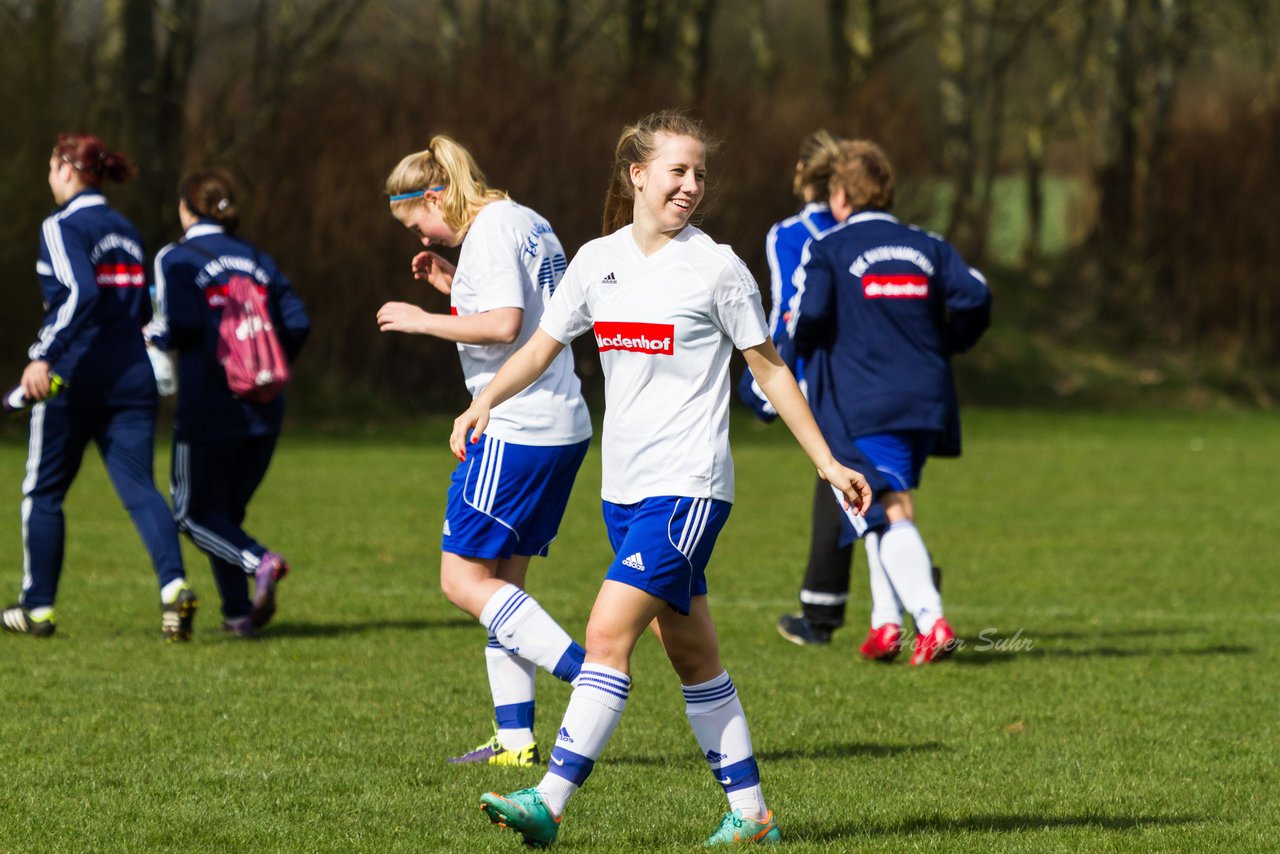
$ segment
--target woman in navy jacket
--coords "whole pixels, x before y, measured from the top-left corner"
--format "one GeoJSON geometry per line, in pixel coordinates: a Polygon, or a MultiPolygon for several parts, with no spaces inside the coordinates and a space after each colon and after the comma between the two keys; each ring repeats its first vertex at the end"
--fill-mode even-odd
{"type": "Polygon", "coordinates": [[[875,493],[875,503],[867,513],[865,539],[874,600],[871,629],[860,651],[864,657],[888,661],[904,647],[901,610],[911,613],[917,632],[910,663],[921,666],[944,657],[956,648],[956,636],[945,618],[927,547],[916,527],[912,493],[929,456],[960,455],[959,411],[950,360],[974,345],[990,323],[991,295],[985,280],[944,239],[900,222],[890,212],[894,197],[893,167],[881,148],[867,140],[843,141],[833,162],[830,207],[840,223],[806,245],[796,281],[798,297],[791,321],[795,349],[806,362],[809,404],[838,461],[866,473],[875,493]]]}
{"type": "Polygon", "coordinates": [[[263,404],[239,398],[228,387],[226,373],[216,354],[228,280],[235,274],[250,276],[267,300],[274,328],[290,363],[296,357],[311,327],[302,302],[271,258],[235,234],[239,219],[232,182],[221,172],[196,172],[182,180],[178,215],[185,230],[184,238],[163,248],[155,259],[154,270],[160,316],[148,332],[158,343],[177,352],[178,395],[171,480],[174,512],[181,530],[209,557],[222,600],[223,628],[237,636],[253,636],[275,613],[276,586],[290,569],[281,555],[263,545],[241,528],[249,501],[265,476],[281,431],[284,408],[283,394],[263,404]],[[250,599],[247,575],[255,575],[254,596],[250,599]]]}
{"type": "Polygon", "coordinates": [[[110,207],[99,189],[105,180],[125,181],[135,169],[125,156],[108,150],[99,138],[85,134],[60,134],[50,159],[48,181],[58,208],[43,222],[37,267],[45,308],[44,322],[20,382],[26,399],[32,402],[29,454],[21,507],[24,573],[20,602],[3,611],[3,627],[12,632],[48,637],[55,632],[54,603],[63,563],[65,527],[62,505],[90,441],[96,442],[111,480],[149,553],[161,587],[163,635],[169,640],[189,640],[197,601],[185,578],[173,515],[154,485],[153,460],[157,389],[141,330],[151,316],[141,239],[132,224],[110,207]]]}

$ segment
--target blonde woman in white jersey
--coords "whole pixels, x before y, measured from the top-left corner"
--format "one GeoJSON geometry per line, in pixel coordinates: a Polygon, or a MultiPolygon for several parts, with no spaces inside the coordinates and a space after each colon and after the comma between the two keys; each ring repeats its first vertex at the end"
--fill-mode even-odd
{"type": "MultiPolygon", "coordinates": [[[[570,684],[577,678],[585,652],[523,589],[531,555],[546,556],[564,513],[573,480],[587,450],[592,429],[569,351],[558,355],[538,381],[493,409],[490,430],[460,458],[449,487],[442,541],[441,586],[446,597],[489,629],[486,662],[494,708],[495,735],[475,749],[448,761],[454,764],[535,765],[540,761],[533,730],[535,672],[539,666],[570,684]]],[[[450,296],[451,313],[430,313],[410,303],[390,302],[381,307],[376,317],[381,330],[428,335],[456,342],[468,390],[473,396],[483,390],[506,359],[531,337],[567,265],[563,249],[549,223],[535,212],[510,200],[506,193],[489,187],[468,150],[447,136],[435,136],[427,149],[404,157],[385,182],[392,214],[425,245],[460,246],[457,268],[432,251],[422,251],[411,261],[412,274],[450,296]]]]}
{"type": "Polygon", "coordinates": [[[775,843],[781,838],[772,812],[766,807],[742,705],[719,656],[717,636],[707,604],[705,570],[715,540],[728,515],[733,497],[733,467],[728,445],[729,369],[733,348],[742,351],[759,385],[826,480],[860,513],[872,497],[863,477],[834,460],[795,382],[771,343],[758,286],[734,252],[687,223],[704,195],[706,142],[701,125],[680,113],[651,114],[622,133],[605,212],[605,237],[587,243],[574,259],[534,335],[455,422],[450,446],[460,454],[488,429],[503,402],[537,379],[575,337],[594,327],[606,383],[602,493],[606,526],[616,554],[593,607],[586,635],[587,655],[557,738],[549,770],[537,787],[504,795],[482,794],[482,806],[492,821],[517,830],[526,844],[543,848],[555,839],[568,798],[584,783],[620,719],[630,691],[629,660],[636,641],[652,622],[683,687],[687,714],[701,750],[728,797],[729,810],[706,844],[775,843]]]}

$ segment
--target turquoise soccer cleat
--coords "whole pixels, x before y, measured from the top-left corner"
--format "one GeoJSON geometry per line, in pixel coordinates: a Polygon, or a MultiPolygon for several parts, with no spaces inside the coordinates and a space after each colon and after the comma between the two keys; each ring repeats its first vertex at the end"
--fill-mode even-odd
{"type": "Polygon", "coordinates": [[[763,821],[745,818],[738,809],[724,815],[716,831],[705,841],[704,847],[739,844],[775,845],[782,842],[773,811],[768,812],[763,821]]]}
{"type": "Polygon", "coordinates": [[[481,795],[481,808],[492,823],[508,828],[520,834],[525,845],[533,848],[544,849],[554,842],[558,834],[560,819],[554,817],[536,788],[526,788],[505,796],[492,792],[481,795]]]}

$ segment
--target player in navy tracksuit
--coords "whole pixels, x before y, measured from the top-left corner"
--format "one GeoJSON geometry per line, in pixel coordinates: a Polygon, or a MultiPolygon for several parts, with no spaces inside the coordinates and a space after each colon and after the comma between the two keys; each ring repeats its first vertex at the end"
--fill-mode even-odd
{"type": "MultiPolygon", "coordinates": [[[[769,321],[771,339],[804,389],[804,365],[790,342],[789,323],[796,293],[795,276],[806,244],[837,224],[827,201],[831,162],[839,142],[823,129],[810,134],[801,144],[792,187],[805,206],[799,213],[772,226],[767,235],[766,252],[771,275],[772,306],[769,321]]],[[[800,596],[803,613],[783,615],[776,624],[781,635],[799,645],[820,645],[829,643],[832,631],[843,625],[853,554],[853,542],[843,542],[843,515],[832,499],[829,486],[817,477],[814,491],[809,555],[800,596]]],[[[739,396],[759,418],[768,424],[777,414],[764,397],[750,371],[745,369],[738,386],[739,396]]]]}
{"type": "Polygon", "coordinates": [[[178,392],[171,483],[175,514],[180,528],[209,556],[222,601],[223,629],[239,636],[253,636],[275,613],[276,585],[289,569],[285,560],[241,529],[247,505],[266,473],[282,427],[284,395],[262,404],[238,398],[228,388],[226,374],[216,355],[227,282],[233,272],[251,276],[265,292],[275,330],[290,362],[296,357],[311,327],[302,302],[271,258],[234,234],[239,219],[230,179],[216,171],[192,174],[182,181],[179,214],[185,233],[183,239],[164,248],[155,259],[155,279],[160,315],[147,333],[162,345],[177,351],[178,392]],[[255,575],[254,597],[249,599],[248,574],[255,575]]]}
{"type": "Polygon", "coordinates": [[[989,324],[991,296],[984,279],[943,239],[899,222],[888,212],[893,202],[893,169],[882,151],[872,143],[858,140],[842,143],[833,165],[830,203],[841,223],[807,246],[797,284],[799,295],[792,319],[794,344],[806,363],[809,403],[838,460],[867,474],[877,498],[867,520],[866,544],[874,601],[871,631],[861,650],[865,657],[889,660],[900,650],[902,607],[912,614],[918,634],[912,664],[925,664],[951,651],[955,637],[944,616],[927,549],[915,526],[912,496],[927,456],[957,456],[960,451],[958,408],[949,357],[973,346],[989,324]]]}
{"type": "MultiPolygon", "coordinates": [[[[830,175],[830,162],[838,141],[823,129],[811,134],[802,142],[793,180],[793,191],[805,204],[799,213],[774,224],[766,236],[766,252],[771,281],[771,306],[769,324],[771,338],[798,381],[803,382],[803,360],[796,360],[794,348],[784,346],[796,290],[793,276],[799,268],[804,245],[838,223],[827,204],[827,186],[830,175]]],[[[738,386],[739,397],[766,424],[778,415],[761,391],[749,369],[743,371],[738,386]]]]}
{"type": "Polygon", "coordinates": [[[124,181],[134,173],[132,163],[91,135],[61,134],[50,158],[48,182],[59,208],[43,222],[37,268],[45,306],[45,323],[29,352],[30,361],[21,378],[25,396],[36,403],[31,412],[29,453],[21,508],[24,568],[21,601],[2,612],[5,630],[47,637],[55,632],[54,605],[62,565],[65,534],[63,501],[77,473],[89,441],[96,442],[112,482],[150,554],[161,588],[164,636],[171,640],[189,640],[197,601],[185,578],[177,533],[170,510],[153,483],[153,449],[158,395],[141,329],[152,314],[145,278],[143,249],[136,228],[109,206],[99,189],[104,180],[124,181]],[[55,397],[59,378],[66,390],[55,397]]]}

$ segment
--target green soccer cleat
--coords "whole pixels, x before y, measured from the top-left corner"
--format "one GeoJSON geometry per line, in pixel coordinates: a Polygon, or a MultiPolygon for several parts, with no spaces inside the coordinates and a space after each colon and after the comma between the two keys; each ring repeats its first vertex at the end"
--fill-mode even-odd
{"type": "Polygon", "coordinates": [[[705,841],[704,847],[723,845],[744,844],[774,845],[782,842],[773,811],[769,811],[762,822],[743,817],[738,809],[725,815],[716,831],[705,841]]]}
{"type": "Polygon", "coordinates": [[[49,637],[53,635],[56,629],[53,609],[50,607],[27,610],[20,604],[16,604],[3,610],[0,616],[0,624],[5,631],[21,634],[27,634],[37,637],[49,637]]]}
{"type": "Polygon", "coordinates": [[[185,582],[172,603],[162,603],[162,634],[165,642],[188,642],[192,636],[194,619],[198,606],[198,600],[194,591],[185,582]]]}
{"type": "Polygon", "coordinates": [[[492,823],[508,828],[520,834],[526,846],[539,849],[547,848],[557,837],[560,819],[553,816],[536,788],[526,788],[504,796],[491,792],[481,795],[481,808],[492,823]]]}
{"type": "Polygon", "coordinates": [[[468,753],[448,759],[448,763],[453,765],[464,764],[486,764],[511,767],[532,767],[540,764],[540,756],[536,741],[517,749],[508,749],[503,746],[496,733],[491,739],[468,753]]]}

